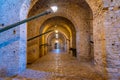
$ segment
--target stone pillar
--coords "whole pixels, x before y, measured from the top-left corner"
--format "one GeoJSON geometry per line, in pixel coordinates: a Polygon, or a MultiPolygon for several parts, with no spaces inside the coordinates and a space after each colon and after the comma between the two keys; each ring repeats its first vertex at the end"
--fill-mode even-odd
{"type": "MultiPolygon", "coordinates": [[[[5,76],[12,76],[17,74],[26,69],[26,24],[22,24],[24,25],[18,26],[16,27],[1,33],[0,34],[0,76],[4,77],[5,76]]],[[[21,20],[20,17],[21,6],[27,7],[24,5],[22,5],[24,0],[13,0],[15,1],[7,0],[1,0],[2,3],[0,3],[0,14],[1,12],[0,17],[0,23],[4,23],[5,26],[1,27],[0,28],[3,28],[8,25],[12,24],[21,20]]],[[[25,15],[25,16],[27,15],[23,14],[21,15],[25,15]]]]}
{"type": "Polygon", "coordinates": [[[18,27],[19,28],[15,28],[8,31],[6,31],[2,33],[0,33],[0,74],[4,73],[5,74],[0,76],[12,76],[17,74],[22,71],[26,68],[26,44],[25,46],[26,41],[20,37],[20,28],[18,27]],[[2,69],[2,73],[1,71],[2,69]]]}

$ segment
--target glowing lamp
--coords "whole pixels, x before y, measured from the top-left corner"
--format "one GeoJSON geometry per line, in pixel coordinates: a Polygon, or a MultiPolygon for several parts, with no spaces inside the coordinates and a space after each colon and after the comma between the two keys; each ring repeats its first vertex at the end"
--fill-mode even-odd
{"type": "Polygon", "coordinates": [[[51,8],[54,13],[57,12],[58,8],[57,6],[51,6],[51,8]]]}
{"type": "Polygon", "coordinates": [[[58,33],[58,30],[55,30],[55,33],[58,33]]]}
{"type": "Polygon", "coordinates": [[[54,42],[58,43],[60,41],[57,40],[54,42]]]}

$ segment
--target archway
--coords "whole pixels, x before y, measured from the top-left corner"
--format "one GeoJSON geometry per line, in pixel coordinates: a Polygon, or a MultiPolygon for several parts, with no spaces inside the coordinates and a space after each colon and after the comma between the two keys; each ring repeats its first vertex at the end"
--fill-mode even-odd
{"type": "MultiPolygon", "coordinates": [[[[114,63],[114,61],[110,59],[113,54],[114,56],[114,53],[119,53],[119,45],[118,45],[113,44],[116,43],[119,43],[119,39],[113,40],[115,36],[119,34],[119,33],[117,30],[115,34],[114,34],[110,32],[115,32],[116,29],[112,28],[115,26],[119,26],[118,25],[116,22],[112,24],[111,18],[113,21],[116,21],[117,19],[114,20],[114,18],[109,14],[113,14],[112,11],[116,10],[115,12],[115,16],[114,17],[119,15],[118,6],[119,5],[113,4],[113,0],[109,1],[104,0],[96,0],[98,1],[90,0],[74,0],[76,1],[68,0],[63,1],[59,0],[49,0],[51,1],[45,0],[27,0],[24,2],[23,0],[19,3],[13,11],[9,10],[11,4],[9,4],[9,0],[6,0],[4,5],[1,7],[3,11],[4,12],[1,11],[0,17],[3,17],[1,18],[1,22],[3,21],[7,25],[17,20],[18,21],[26,18],[27,15],[29,16],[27,17],[33,16],[33,15],[43,11],[44,10],[48,8],[48,6],[57,4],[60,8],[60,11],[55,14],[52,14],[48,16],[40,18],[41,19],[34,20],[33,23],[32,22],[28,23],[28,30],[30,30],[31,32],[28,31],[28,37],[32,37],[38,34],[39,34],[39,30],[43,22],[49,18],[56,16],[60,16],[64,17],[68,19],[74,24],[76,31],[77,34],[76,41],[78,45],[77,46],[78,59],[83,60],[89,60],[91,54],[90,53],[90,49],[94,42],[94,56],[95,60],[94,61],[97,66],[97,68],[101,71],[107,67],[107,69],[115,69],[109,64],[107,64],[107,62],[111,62],[114,63]],[[14,15],[7,14],[12,12],[16,12],[17,16],[18,17],[14,17],[14,20],[11,20],[11,19],[14,15]],[[112,8],[107,4],[108,2],[113,5],[112,8]],[[110,26],[111,29],[110,30],[105,27],[110,26]],[[113,39],[111,39],[109,35],[112,35],[113,39]],[[4,9],[4,6],[7,5],[8,7],[4,9]],[[33,30],[36,33],[31,34],[33,30]],[[113,43],[112,46],[113,48],[112,50],[111,45],[111,43],[113,43]],[[108,12],[109,12],[108,15],[104,14],[108,12]],[[20,12],[21,5],[22,4],[22,8],[20,12]],[[36,26],[39,28],[34,28],[34,26],[36,26]],[[27,14],[28,11],[28,7],[29,9],[29,13],[27,14]],[[109,21],[110,24],[109,25],[107,21],[109,21]],[[39,24],[35,24],[38,22],[40,23],[39,24]],[[36,23],[34,23],[36,20],[37,21],[36,23]],[[116,51],[113,50],[114,48],[116,51]],[[33,24],[34,25],[29,25],[32,24],[33,24]],[[109,40],[110,38],[111,42],[109,40]],[[111,11],[108,10],[110,9],[111,11]],[[111,19],[109,20],[110,17],[111,19]],[[106,31],[107,33],[104,32],[106,31]],[[39,11],[38,9],[39,7],[39,11]],[[93,25],[93,29],[92,27],[93,25]],[[106,42],[107,40],[107,44],[106,42]]],[[[16,49],[19,50],[15,53],[17,54],[18,52],[19,58],[18,60],[19,66],[16,67],[18,67],[22,70],[24,70],[26,61],[25,62],[26,56],[26,44],[26,36],[23,34],[26,34],[26,25],[20,25],[23,27],[17,28],[19,34],[17,35],[18,37],[17,42],[18,40],[18,44],[14,43],[12,44],[20,47],[16,49]],[[24,68],[21,66],[24,65],[24,68]]],[[[39,50],[39,46],[38,45],[34,46],[33,45],[34,43],[37,44],[39,39],[37,39],[28,43],[30,50],[34,48],[35,46],[36,50],[39,50]],[[31,44],[32,46],[30,49],[31,44]]],[[[6,49],[9,49],[9,45],[7,45],[4,49],[4,47],[1,49],[0,50],[2,53],[5,52],[6,49]]],[[[1,44],[5,42],[3,40],[6,39],[8,39],[4,36],[0,36],[0,38],[4,38],[1,40],[1,44]]],[[[20,1],[15,0],[17,1],[14,2],[10,1],[14,5],[20,1]]],[[[117,66],[119,64],[115,63],[115,67],[117,67],[117,69],[119,69],[117,66]]],[[[0,4],[4,3],[4,0],[2,0],[0,4]]],[[[7,35],[6,31],[5,34],[0,33],[2,34],[0,35],[7,35]]],[[[118,1],[114,1],[115,3],[120,2],[118,1]]],[[[15,49],[14,46],[12,46],[10,47],[15,49]]],[[[9,65],[10,68],[16,70],[10,66],[9,65]]],[[[3,65],[8,68],[8,67],[7,65],[3,65]]],[[[13,36],[12,36],[9,38],[13,38],[13,36]]],[[[118,54],[115,56],[119,56],[119,54],[118,54]]],[[[3,64],[5,63],[1,62],[1,64],[3,64]]],[[[14,53],[13,51],[10,52],[14,53]]],[[[0,55],[4,56],[3,54],[0,55]]],[[[5,61],[7,62],[6,58],[5,61]]],[[[15,70],[18,72],[20,71],[15,70]]],[[[12,32],[12,31],[13,30],[9,31],[12,32]]],[[[3,61],[2,59],[0,60],[3,61]]]]}
{"type": "MultiPolygon", "coordinates": [[[[69,19],[74,25],[76,29],[77,35],[76,40],[77,40],[76,42],[80,45],[78,46],[77,47],[78,59],[87,61],[85,60],[89,61],[91,59],[90,55],[92,54],[92,55],[94,54],[89,51],[91,50],[90,47],[91,46],[94,44],[91,45],[91,43],[93,43],[94,42],[92,38],[93,36],[94,38],[93,34],[93,30],[92,30],[93,28],[91,27],[95,24],[92,25],[92,20],[93,14],[92,16],[92,11],[88,5],[85,1],[82,1],[82,2],[78,0],[76,0],[75,3],[73,2],[74,4],[79,3],[79,4],[72,9],[68,10],[69,11],[65,13],[64,11],[62,14],[62,11],[59,11],[59,13],[56,13],[55,16],[56,16],[62,16],[69,19]],[[74,13],[71,17],[70,15],[75,8],[77,8],[79,9],[78,11],[76,11],[76,13],[80,13],[80,11],[79,10],[80,10],[82,11],[83,11],[81,15],[85,15],[77,18],[77,16],[81,16],[74,13]],[[84,8],[82,9],[80,9],[79,8],[80,7],[84,8]],[[81,3],[85,3],[83,4],[80,6],[81,3]],[[87,7],[87,10],[82,10],[84,9],[86,9],[87,7]],[[87,15],[87,17],[84,16],[87,15]],[[82,27],[82,28],[79,27],[83,26],[82,27]],[[89,18],[88,16],[89,14],[89,18]],[[80,20],[81,19],[83,20],[80,20]],[[85,21],[87,22],[84,22],[85,21]],[[79,23],[80,22],[82,23],[79,23]]],[[[37,31],[41,25],[43,22],[49,18],[54,16],[52,13],[50,16],[43,17],[41,20],[35,20],[40,22],[38,23],[41,23],[39,24],[34,24],[34,22],[33,20],[33,24],[37,26],[39,27],[36,29],[35,30],[37,34],[39,34],[38,31],[37,31]]],[[[46,3],[52,3],[52,1],[48,2],[50,1],[46,1],[42,0],[37,2],[34,2],[33,8],[32,6],[31,8],[31,12],[38,9],[37,8],[36,6],[35,8],[35,5],[43,3],[45,4],[46,3]]],[[[96,53],[95,56],[96,54],[96,58],[95,60],[97,61],[95,61],[97,65],[101,65],[99,63],[99,61],[102,62],[99,58],[98,60],[99,56],[98,57],[96,53]]],[[[43,11],[43,9],[47,8],[44,6],[39,5],[39,7],[42,7],[42,9],[38,11],[35,12],[39,12],[43,11]]],[[[61,10],[66,11],[68,7],[67,5],[67,7],[65,6],[63,9],[61,6],[61,10]]],[[[36,13],[30,13],[29,16],[31,16],[35,14],[38,14],[36,13]]],[[[66,3],[62,6],[70,4],[72,3],[69,3],[69,0],[67,4],[66,3]]],[[[90,1],[87,2],[91,5],[92,2],[88,2],[90,1]]],[[[93,10],[94,10],[92,6],[91,6],[93,10]]],[[[96,38],[97,40],[100,38],[96,38]]],[[[30,26],[29,22],[28,25],[30,26]]],[[[61,5],[61,3],[58,4],[61,5]]],[[[34,43],[34,42],[35,41],[31,42],[34,43]]],[[[56,1],[55,4],[57,3],[56,1]]],[[[73,6],[72,4],[71,6],[73,6]]],[[[35,35],[34,33],[33,35],[35,35]]],[[[105,45],[104,43],[103,45],[105,45]]],[[[54,4],[54,1],[53,2],[54,4]]]]}
{"type": "MultiPolygon", "coordinates": [[[[41,26],[40,30],[40,34],[41,34],[50,30],[55,30],[53,31],[54,33],[57,29],[58,33],[59,33],[59,32],[66,36],[66,41],[67,39],[66,43],[67,43],[69,47],[67,47],[67,52],[69,52],[69,48],[71,47],[76,48],[76,31],[73,24],[72,25],[71,21],[63,17],[59,16],[54,16],[56,17],[52,17],[46,20],[41,26]]],[[[48,39],[47,38],[47,33],[46,36],[42,36],[40,39],[40,42],[42,42],[42,40],[48,39]]],[[[44,48],[42,52],[43,54],[44,52],[44,48]]],[[[47,42],[45,42],[41,43],[43,44],[47,42]]],[[[48,34],[49,36],[49,33],[48,34]]]]}
{"type": "MultiPolygon", "coordinates": [[[[53,32],[50,34],[48,34],[48,38],[47,39],[48,45],[50,45],[48,49],[48,53],[49,52],[55,49],[60,49],[62,51],[67,52],[67,47],[69,47],[68,44],[69,46],[69,42],[67,45],[67,40],[65,39],[67,39],[65,35],[60,32],[58,33],[53,32]]],[[[46,35],[46,37],[47,37],[47,36],[46,35]]]]}

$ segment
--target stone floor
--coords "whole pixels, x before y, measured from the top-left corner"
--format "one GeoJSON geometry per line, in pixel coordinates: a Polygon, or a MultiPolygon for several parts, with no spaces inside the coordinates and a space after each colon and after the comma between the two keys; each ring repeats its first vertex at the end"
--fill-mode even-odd
{"type": "Polygon", "coordinates": [[[27,70],[17,76],[12,79],[13,80],[106,80],[101,76],[103,75],[101,75],[95,71],[94,66],[86,63],[78,62],[74,56],[73,58],[70,54],[62,53],[64,52],[60,53],[56,53],[52,52],[53,53],[50,53],[41,58],[32,64],[28,65],[28,66],[27,70]]]}

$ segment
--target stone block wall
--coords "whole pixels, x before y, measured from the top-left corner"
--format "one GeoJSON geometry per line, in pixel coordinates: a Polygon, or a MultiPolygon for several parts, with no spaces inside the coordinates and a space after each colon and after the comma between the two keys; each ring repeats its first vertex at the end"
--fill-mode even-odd
{"type": "Polygon", "coordinates": [[[107,75],[110,80],[119,80],[120,73],[119,68],[120,62],[118,61],[120,61],[119,57],[120,49],[119,45],[120,43],[119,37],[120,33],[119,28],[120,30],[120,19],[119,21],[120,17],[119,18],[120,14],[120,0],[102,0],[104,1],[100,0],[91,2],[93,1],[91,0],[92,1],[86,0],[90,6],[93,11],[93,18],[94,16],[93,20],[95,21],[93,21],[94,39],[95,44],[94,42],[95,47],[94,45],[95,53],[94,51],[95,57],[94,55],[95,59],[95,60],[98,70],[104,70],[102,71],[109,74],[107,75]]]}
{"type": "MultiPolygon", "coordinates": [[[[23,44],[27,44],[26,43],[25,39],[26,40],[25,36],[21,35],[21,34],[25,32],[25,27],[21,28],[18,25],[18,27],[8,30],[4,32],[0,33],[0,76],[12,76],[17,74],[24,70],[25,70],[26,66],[26,55],[25,57],[26,49],[26,45],[23,44]]],[[[22,5],[24,0],[12,0],[14,1],[8,0],[1,0],[0,3],[0,23],[4,24],[4,26],[0,26],[0,29],[5,27],[6,26],[14,23],[20,21],[20,13],[21,5],[22,5]]]]}
{"type": "Polygon", "coordinates": [[[29,47],[28,46],[27,53],[28,53],[27,58],[27,63],[31,63],[37,59],[39,58],[39,45],[35,44],[36,45],[33,45],[29,47]]]}
{"type": "Polygon", "coordinates": [[[105,5],[106,8],[108,9],[105,15],[106,15],[105,18],[105,23],[104,21],[106,36],[106,42],[107,58],[107,69],[109,73],[110,78],[118,80],[119,78],[120,80],[120,0],[110,0],[112,1],[107,1],[105,5]]]}
{"type": "MultiPolygon", "coordinates": [[[[89,57],[90,48],[89,44],[90,36],[93,36],[88,33],[93,33],[89,31],[91,27],[92,26],[93,26],[93,32],[94,52],[94,58],[96,66],[96,67],[100,72],[109,73],[109,75],[108,75],[111,79],[118,80],[120,75],[120,53],[120,4],[120,0],[86,0],[86,1],[89,5],[93,13],[93,15],[90,15],[86,11],[82,9],[77,5],[73,5],[70,3],[65,4],[61,5],[61,3],[57,3],[61,6],[65,6],[60,8],[59,12],[55,14],[51,14],[51,15],[40,18],[37,19],[29,23],[28,24],[28,34],[28,38],[32,37],[40,33],[39,30],[43,22],[49,18],[56,16],[62,16],[69,19],[74,25],[76,29],[77,33],[77,43],[79,46],[77,45],[78,59],[82,59],[84,56],[84,59],[88,59],[90,56],[89,57]],[[91,16],[91,19],[87,16],[91,16]],[[93,16],[93,20],[92,19],[92,16],[93,16]],[[92,21],[93,21],[93,23],[92,25],[92,21]],[[88,24],[91,23],[91,25],[88,24]],[[37,28],[34,27],[37,26],[37,28]],[[85,20],[88,19],[87,21],[85,20]]],[[[10,76],[18,73],[25,69],[26,61],[25,62],[26,56],[26,35],[23,35],[27,33],[25,28],[26,24],[23,25],[20,26],[22,27],[17,27],[7,31],[0,33],[0,70],[1,74],[0,76],[10,76]]],[[[27,12],[30,5],[30,0],[26,0],[27,4],[28,5],[22,5],[24,0],[13,0],[15,1],[7,0],[1,0],[0,3],[0,24],[4,24],[5,26],[0,26],[0,29],[6,26],[11,24],[19,21],[23,19],[27,16],[27,12]],[[23,7],[23,11],[21,10],[21,6],[23,7]]],[[[39,39],[37,39],[32,42],[28,42],[30,46],[27,48],[29,48],[36,45],[32,43],[39,44],[39,39]]],[[[36,14],[42,11],[42,10],[35,12],[35,14],[36,14]]],[[[37,46],[38,50],[39,46],[37,46]]]]}
{"type": "MultiPolygon", "coordinates": [[[[41,54],[42,56],[42,52],[38,52],[40,51],[39,36],[38,38],[33,39],[27,42],[27,62],[30,63],[34,62],[36,60],[40,57],[41,54]],[[32,49],[32,53],[31,51],[32,49]],[[34,50],[34,54],[33,52],[34,50]]],[[[27,30],[27,39],[29,39],[40,34],[39,31],[39,29],[37,29],[38,23],[33,22],[37,20],[32,20],[34,21],[30,21],[31,24],[28,23],[27,30]]]]}

